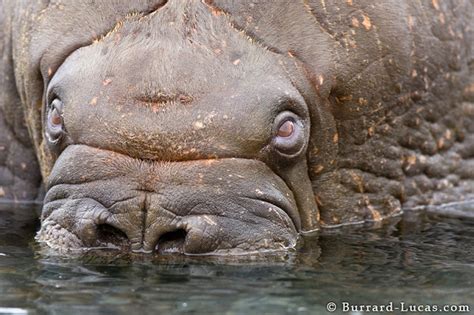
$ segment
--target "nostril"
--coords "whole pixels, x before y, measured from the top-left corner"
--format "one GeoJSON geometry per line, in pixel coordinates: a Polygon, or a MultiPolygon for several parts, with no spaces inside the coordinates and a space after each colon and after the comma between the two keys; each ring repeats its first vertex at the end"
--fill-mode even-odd
{"type": "Polygon", "coordinates": [[[161,254],[166,253],[184,253],[184,245],[187,233],[184,229],[178,229],[173,231],[165,233],[160,237],[156,246],[155,251],[161,254]]]}
{"type": "Polygon", "coordinates": [[[97,238],[98,242],[101,246],[114,247],[119,247],[121,248],[130,247],[130,242],[127,236],[124,232],[119,229],[108,224],[102,224],[97,227],[97,238]]]}

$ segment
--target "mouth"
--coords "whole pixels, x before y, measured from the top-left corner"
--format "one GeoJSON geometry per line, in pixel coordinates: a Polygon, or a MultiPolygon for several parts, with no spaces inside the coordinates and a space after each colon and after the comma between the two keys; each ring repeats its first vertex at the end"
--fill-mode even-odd
{"type": "Polygon", "coordinates": [[[291,191],[282,179],[275,174],[261,161],[234,158],[172,162],[162,162],[138,160],[122,154],[81,145],[74,145],[67,148],[58,159],[51,174],[42,214],[42,226],[37,236],[38,241],[61,251],[85,250],[102,248],[141,253],[202,255],[233,255],[287,249],[295,246],[300,226],[297,206],[291,191]]]}

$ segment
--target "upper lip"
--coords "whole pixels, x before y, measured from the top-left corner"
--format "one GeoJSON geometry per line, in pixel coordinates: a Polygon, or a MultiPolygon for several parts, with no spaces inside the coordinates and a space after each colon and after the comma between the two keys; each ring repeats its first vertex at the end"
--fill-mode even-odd
{"type": "MultiPolygon", "coordinates": [[[[65,199],[69,198],[71,193],[75,191],[72,188],[77,185],[86,184],[98,181],[102,181],[100,188],[108,198],[111,194],[107,189],[111,182],[120,178],[125,178],[125,189],[132,189],[135,187],[130,187],[130,183],[135,183],[137,187],[134,189],[139,190],[141,180],[130,178],[128,181],[126,177],[129,173],[136,176],[130,169],[130,163],[125,162],[134,160],[145,165],[157,163],[161,162],[136,159],[120,153],[119,154],[123,156],[125,165],[129,165],[122,170],[119,168],[121,156],[116,156],[109,160],[107,155],[102,156],[92,151],[91,156],[101,159],[107,158],[107,160],[99,160],[97,167],[101,167],[101,163],[105,163],[110,169],[103,172],[92,172],[81,174],[77,172],[71,172],[69,167],[63,162],[71,163],[75,163],[76,159],[82,164],[87,165],[84,160],[79,159],[77,152],[73,151],[71,156],[73,160],[68,159],[59,163],[63,165],[56,165],[50,177],[47,194],[45,198],[45,204],[61,198],[65,199]],[[65,176],[64,172],[68,172],[69,176],[65,176]],[[113,171],[117,168],[117,172],[113,171]]],[[[291,220],[296,230],[299,231],[299,213],[291,191],[288,187],[283,179],[273,172],[271,172],[277,179],[280,178],[273,186],[262,182],[259,187],[258,183],[250,183],[241,187],[239,183],[229,189],[229,193],[235,197],[253,200],[259,200],[275,206],[285,212],[291,220]],[[238,194],[233,194],[233,190],[241,188],[238,194]],[[249,187],[257,189],[248,189],[249,187]]],[[[108,202],[100,201],[106,208],[110,208],[114,201],[111,197],[108,202]]],[[[91,148],[86,150],[99,150],[103,152],[109,151],[114,154],[118,154],[117,152],[90,147],[91,148]]],[[[87,188],[80,188],[81,195],[89,195],[89,198],[95,199],[89,194],[84,192],[87,188]]],[[[144,193],[152,193],[161,194],[158,188],[155,192],[152,188],[144,193]]],[[[122,193],[119,198],[133,197],[132,194],[122,193]]],[[[146,187],[151,187],[153,188],[154,184],[146,179],[146,187]]],[[[185,163],[203,161],[209,161],[207,160],[192,160],[178,163],[185,163]]],[[[221,162],[225,160],[232,160],[228,158],[215,159],[221,162]]],[[[144,170],[147,176],[147,169],[139,165],[137,167],[144,170]]],[[[189,189],[193,189],[191,180],[189,189]]],[[[238,158],[238,160],[249,160],[244,158],[238,158]]],[[[248,179],[237,179],[242,182],[248,179]]],[[[221,196],[225,197],[225,192],[221,196]]],[[[81,167],[81,164],[75,167],[81,167]]],[[[84,145],[76,145],[81,146],[87,147],[84,145]]],[[[212,196],[210,201],[212,204],[212,196]]]]}

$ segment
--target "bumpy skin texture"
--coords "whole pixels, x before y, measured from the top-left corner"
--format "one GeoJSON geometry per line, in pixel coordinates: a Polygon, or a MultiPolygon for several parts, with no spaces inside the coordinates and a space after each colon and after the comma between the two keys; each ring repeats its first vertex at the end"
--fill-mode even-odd
{"type": "Polygon", "coordinates": [[[56,248],[115,246],[140,251],[174,251],[192,253],[250,251],[294,246],[298,233],[341,224],[380,220],[398,214],[404,209],[474,198],[474,6],[472,1],[339,1],[182,1],[114,1],[110,2],[66,1],[2,2],[2,76],[0,119],[0,193],[3,198],[35,199],[40,181],[36,157],[47,189],[39,239],[56,248]],[[60,101],[62,128],[58,142],[51,141],[50,119],[53,105],[60,101]],[[289,141],[278,136],[279,118],[292,116],[298,137],[289,141]]]}
{"type": "Polygon", "coordinates": [[[26,124],[24,112],[21,102],[16,89],[15,80],[13,69],[12,44],[11,40],[12,28],[12,15],[9,6],[2,3],[2,7],[0,7],[0,27],[3,29],[0,32],[0,74],[0,200],[10,200],[19,201],[36,199],[41,182],[41,176],[34,149],[30,140],[26,124]]]}
{"type": "Polygon", "coordinates": [[[473,176],[474,123],[473,110],[473,2],[441,1],[410,2],[390,1],[375,3],[368,1],[349,1],[335,4],[323,1],[306,1],[304,7],[293,6],[288,10],[276,7],[258,11],[259,5],[250,8],[245,5],[236,6],[230,1],[219,6],[237,18],[235,23],[253,37],[268,45],[272,50],[283,54],[288,52],[305,67],[323,99],[327,99],[333,126],[326,120],[323,127],[331,130],[333,143],[328,142],[325,146],[316,145],[309,153],[310,175],[321,214],[321,224],[328,225],[382,218],[398,212],[402,207],[409,208],[431,204],[437,204],[473,198],[474,187],[473,176]],[[284,34],[273,32],[271,25],[277,23],[289,25],[284,34]],[[280,22],[274,20],[278,15],[280,22]]]}

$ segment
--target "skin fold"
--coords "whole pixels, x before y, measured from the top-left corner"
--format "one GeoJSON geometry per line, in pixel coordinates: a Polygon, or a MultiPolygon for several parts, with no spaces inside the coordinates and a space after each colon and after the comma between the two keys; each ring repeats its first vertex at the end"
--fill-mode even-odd
{"type": "Polygon", "coordinates": [[[111,248],[139,252],[202,254],[232,254],[293,248],[299,235],[327,227],[383,220],[410,209],[474,199],[474,6],[472,1],[301,1],[118,1],[40,1],[22,2],[2,0],[0,12],[0,72],[0,200],[44,200],[38,240],[55,249],[111,248]]]}

